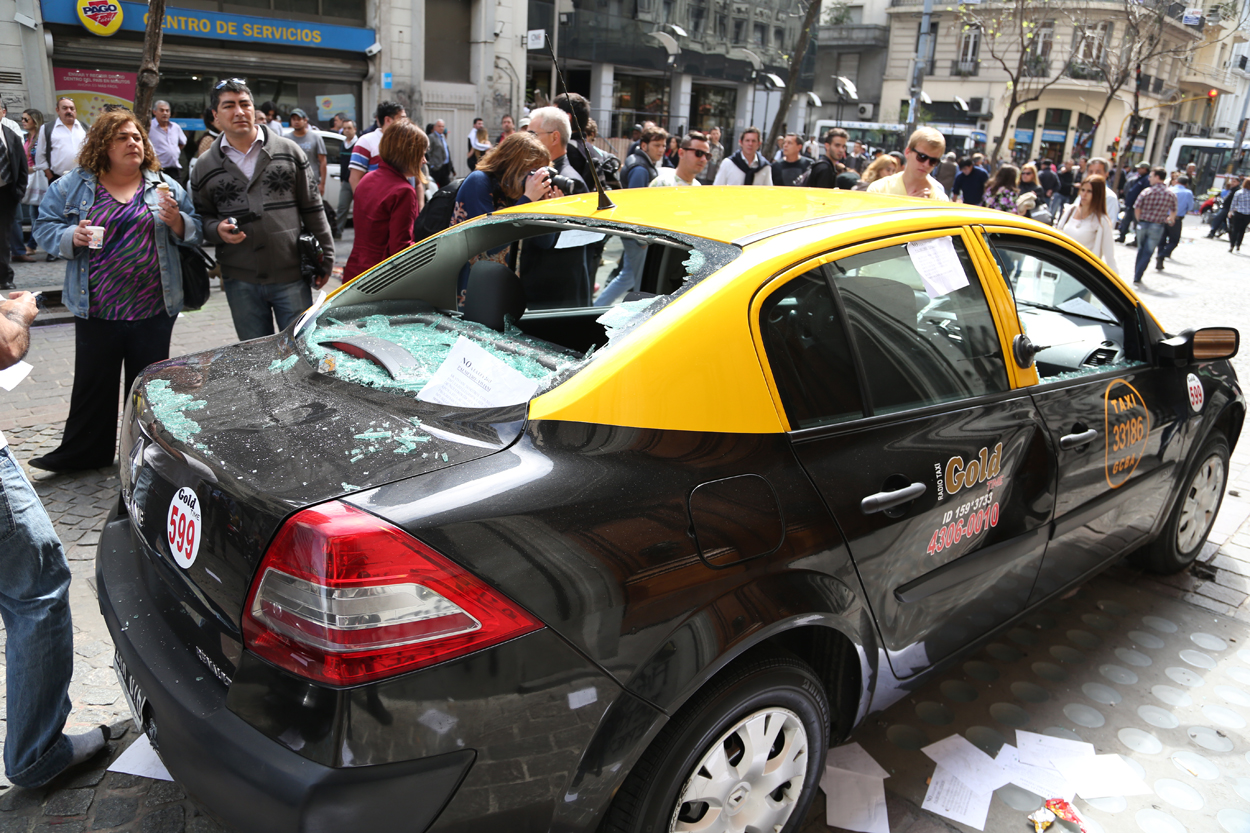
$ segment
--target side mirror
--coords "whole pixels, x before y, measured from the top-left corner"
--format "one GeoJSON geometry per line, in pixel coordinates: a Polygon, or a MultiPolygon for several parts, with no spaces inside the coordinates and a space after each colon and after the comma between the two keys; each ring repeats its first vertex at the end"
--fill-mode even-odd
{"type": "Polygon", "coordinates": [[[1189,329],[1183,330],[1177,335],[1159,342],[1157,349],[1160,358],[1165,361],[1175,362],[1178,366],[1194,361],[1207,361],[1232,358],[1239,351],[1239,331],[1233,328],[1206,328],[1196,331],[1189,329]]]}

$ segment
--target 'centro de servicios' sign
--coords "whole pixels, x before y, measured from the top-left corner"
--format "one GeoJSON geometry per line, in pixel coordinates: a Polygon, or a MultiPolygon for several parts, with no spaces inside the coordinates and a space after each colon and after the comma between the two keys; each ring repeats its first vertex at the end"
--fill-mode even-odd
{"type": "MultiPolygon", "coordinates": [[[[223,40],[245,45],[266,44],[315,47],[361,53],[376,41],[373,29],[294,20],[279,19],[169,7],[162,27],[166,35],[223,40]]],[[[141,32],[145,31],[148,8],[146,4],[113,0],[42,0],[41,7],[45,23],[80,24],[95,35],[108,36],[119,30],[141,32]]]]}

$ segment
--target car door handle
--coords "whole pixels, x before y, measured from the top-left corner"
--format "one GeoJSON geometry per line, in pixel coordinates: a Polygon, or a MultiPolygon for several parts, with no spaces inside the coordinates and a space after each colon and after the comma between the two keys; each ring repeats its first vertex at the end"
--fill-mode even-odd
{"type": "Polygon", "coordinates": [[[1060,438],[1059,444],[1061,449],[1068,450],[1087,444],[1098,436],[1098,431],[1092,428],[1083,432],[1065,435],[1060,438]]]}
{"type": "Polygon", "coordinates": [[[861,511],[865,514],[871,514],[892,508],[916,499],[926,491],[926,485],[922,482],[916,482],[898,490],[881,492],[863,498],[861,502],[861,511]]]}

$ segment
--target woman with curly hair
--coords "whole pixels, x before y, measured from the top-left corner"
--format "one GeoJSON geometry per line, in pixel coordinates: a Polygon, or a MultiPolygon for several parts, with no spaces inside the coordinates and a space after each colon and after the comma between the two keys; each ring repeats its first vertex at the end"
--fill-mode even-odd
{"type": "MultiPolygon", "coordinates": [[[[481,215],[507,207],[562,195],[558,190],[549,185],[547,167],[551,161],[548,149],[536,135],[519,130],[488,151],[477,164],[477,168],[465,178],[458,191],[450,224],[455,225],[481,215]]],[[[475,256],[461,272],[459,290],[459,304],[463,307],[467,286],[469,266],[481,258],[494,260],[515,269],[516,264],[507,261],[509,246],[475,256]]]]}
{"type": "Polygon", "coordinates": [[[59,448],[28,463],[34,467],[58,472],[111,466],[115,454],[119,374],[125,370],[125,391],[129,391],[139,372],[148,365],[168,358],[172,328],[183,303],[182,274],[178,247],[202,244],[202,226],[188,195],[173,178],[163,174],[144,127],[130,110],[118,109],[98,115],[78,156],[78,166],[51,184],[41,204],[34,232],[42,248],[65,259],[67,268],[62,302],[75,314],[75,372],[69,413],[59,448]],[[92,236],[91,227],[103,228],[102,240],[92,236]]]}

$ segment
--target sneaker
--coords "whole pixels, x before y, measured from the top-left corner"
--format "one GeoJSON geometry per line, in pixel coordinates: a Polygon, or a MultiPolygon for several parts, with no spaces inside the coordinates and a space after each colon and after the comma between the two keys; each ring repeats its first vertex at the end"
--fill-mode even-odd
{"type": "Polygon", "coordinates": [[[1161,261],[1156,263],[1156,270],[1159,271],[1163,271],[1164,267],[1163,261],[1162,263],[1161,261]]]}

